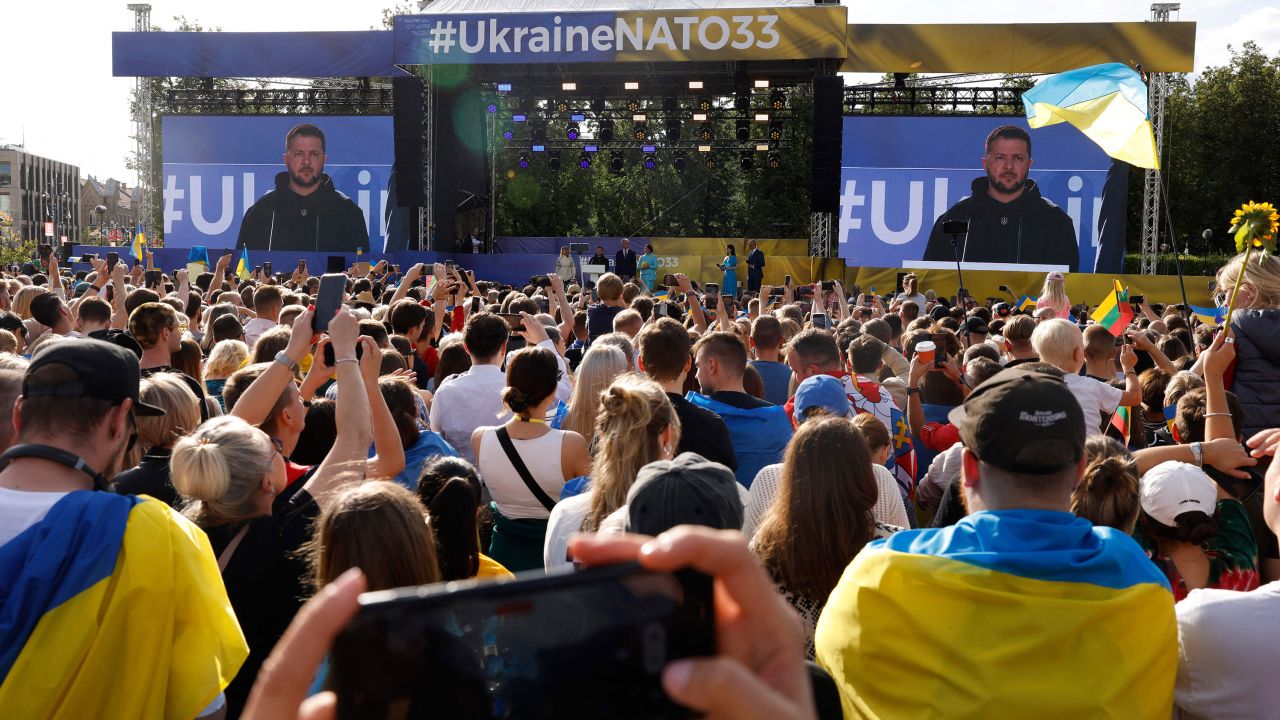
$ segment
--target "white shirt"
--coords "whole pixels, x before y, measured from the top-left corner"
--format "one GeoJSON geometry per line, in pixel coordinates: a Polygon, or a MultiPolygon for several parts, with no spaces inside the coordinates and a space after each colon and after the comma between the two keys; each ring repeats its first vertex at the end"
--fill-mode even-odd
{"type": "Polygon", "coordinates": [[[64,492],[44,492],[20,491],[0,487],[0,546],[4,545],[32,526],[43,520],[53,505],[68,494],[64,492]]]}
{"type": "Polygon", "coordinates": [[[1248,592],[1197,588],[1175,606],[1178,625],[1179,656],[1175,690],[1176,716],[1185,719],[1274,717],[1280,705],[1280,684],[1275,681],[1275,661],[1280,643],[1280,580],[1248,592]]]}
{"type": "Polygon", "coordinates": [[[924,315],[926,310],[927,300],[923,294],[918,293],[911,295],[904,292],[898,294],[894,299],[895,301],[908,302],[908,301],[916,303],[921,315],[924,315]]]}
{"type": "MultiPolygon", "coordinates": [[[[750,489],[750,498],[745,508],[743,534],[749,538],[753,537],[765,515],[774,501],[780,489],[783,463],[764,466],[757,474],[750,489]]],[[[875,522],[898,527],[910,527],[909,521],[898,484],[889,470],[883,466],[871,464],[877,487],[877,500],[872,509],[872,517],[875,522]]]]}
{"type": "Polygon", "coordinates": [[[261,335],[278,325],[277,321],[268,320],[260,317],[255,317],[248,322],[244,327],[244,341],[251,350],[261,335]]]}
{"type": "Polygon", "coordinates": [[[440,434],[469,462],[474,465],[478,462],[471,443],[472,432],[479,427],[501,424],[511,417],[502,404],[501,394],[506,384],[505,374],[497,365],[473,365],[469,370],[452,377],[445,382],[435,391],[430,411],[430,424],[432,429],[440,434]]]}
{"type": "Polygon", "coordinates": [[[590,511],[592,494],[589,489],[581,494],[565,499],[557,503],[551,512],[544,541],[544,565],[547,570],[573,564],[567,557],[567,548],[571,537],[580,530],[583,521],[590,511]]]}
{"type": "MultiPolygon", "coordinates": [[[[518,473],[496,437],[496,428],[486,428],[481,439],[479,456],[476,466],[500,513],[508,519],[549,519],[550,512],[534,494],[518,473]]],[[[550,429],[546,434],[532,439],[511,438],[512,444],[532,479],[553,503],[557,502],[566,481],[561,462],[564,431],[550,429]]]]}
{"type": "Polygon", "coordinates": [[[1123,391],[1093,378],[1072,373],[1066,373],[1064,380],[1084,412],[1085,431],[1087,436],[1102,434],[1104,427],[1102,418],[1104,414],[1108,416],[1115,412],[1123,395],[1123,391]]]}

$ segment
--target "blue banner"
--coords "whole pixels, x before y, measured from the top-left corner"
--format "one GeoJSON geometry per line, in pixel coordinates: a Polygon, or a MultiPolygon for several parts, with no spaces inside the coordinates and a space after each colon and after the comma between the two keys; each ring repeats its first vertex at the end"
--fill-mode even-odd
{"type": "Polygon", "coordinates": [[[383,116],[167,116],[163,117],[164,234],[166,247],[185,248],[201,245],[211,249],[234,248],[243,217],[251,206],[276,187],[277,175],[284,172],[285,135],[299,123],[313,123],[325,134],[324,172],[331,176],[334,187],[357,205],[362,212],[369,239],[365,252],[381,252],[386,246],[386,208],[395,202],[386,189],[392,176],[394,155],[391,117],[383,116]]]}
{"type": "MultiPolygon", "coordinates": [[[[954,256],[948,239],[943,253],[926,258],[926,247],[936,220],[973,192],[974,180],[987,177],[982,163],[987,135],[1002,124],[1028,129],[1025,118],[995,117],[913,117],[868,115],[844,117],[838,243],[839,256],[850,266],[915,268],[954,267],[954,256]]],[[[1111,259],[1097,265],[1097,257],[1122,257],[1122,253],[1100,253],[1098,248],[1117,244],[1123,249],[1124,191],[1105,193],[1121,202],[1102,203],[1113,160],[1074,128],[1063,125],[1029,131],[1032,140],[1031,165],[1028,175],[1044,198],[1065,212],[1075,236],[1079,272],[1120,272],[1111,259]]],[[[1039,257],[1035,246],[1044,238],[1028,228],[1025,256],[974,259],[966,255],[964,267],[978,269],[1031,269],[1066,268],[1059,255],[1039,257]]],[[[1112,182],[1125,183],[1126,172],[1112,172],[1112,182]]],[[[978,242],[975,223],[969,239],[960,242],[978,242]]],[[[968,219],[968,212],[960,212],[957,219],[968,219]]]]}

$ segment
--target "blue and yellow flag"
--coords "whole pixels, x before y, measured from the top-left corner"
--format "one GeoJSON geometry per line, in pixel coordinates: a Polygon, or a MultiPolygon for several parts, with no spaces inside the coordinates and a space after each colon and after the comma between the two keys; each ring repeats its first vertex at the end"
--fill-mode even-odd
{"type": "Polygon", "coordinates": [[[1148,111],[1148,88],[1136,71],[1121,63],[1105,63],[1048,76],[1023,94],[1024,107],[1031,129],[1066,122],[1077,128],[1113,158],[1144,168],[1159,169],[1159,161],[1148,111]]]}
{"type": "Polygon", "coordinates": [[[0,707],[7,718],[190,718],[213,701],[237,673],[248,652],[205,533],[154,499],[87,491],[69,493],[52,507],[46,517],[0,548],[0,707]]]}
{"type": "Polygon", "coordinates": [[[845,717],[874,718],[1021,718],[1098,716],[1101,709],[1115,718],[1167,718],[1171,715],[1178,649],[1173,599],[1167,580],[1136,543],[1121,531],[1096,526],[1065,511],[1014,510],[974,513],[949,528],[902,531],[867,546],[853,559],[829,598],[815,629],[816,660],[838,684],[845,717]]]}
{"type": "Polygon", "coordinates": [[[1024,294],[1018,303],[1015,309],[1022,311],[1033,312],[1036,308],[1038,297],[1034,297],[1024,294]]]}
{"type": "Polygon", "coordinates": [[[1215,327],[1221,325],[1226,319],[1227,307],[1216,307],[1212,308],[1190,305],[1191,312],[1203,323],[1215,327]]]}
{"type": "Polygon", "coordinates": [[[131,253],[137,260],[141,261],[145,260],[145,254],[147,246],[147,242],[141,224],[138,224],[131,249],[131,253]]]}
{"type": "Polygon", "coordinates": [[[251,278],[252,272],[250,268],[247,247],[242,247],[240,256],[237,262],[235,273],[240,280],[247,280],[251,278]]]}

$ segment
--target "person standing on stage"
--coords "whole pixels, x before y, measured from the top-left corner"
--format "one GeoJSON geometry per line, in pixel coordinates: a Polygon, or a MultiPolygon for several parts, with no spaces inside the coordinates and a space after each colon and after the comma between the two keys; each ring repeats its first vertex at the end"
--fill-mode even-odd
{"type": "Polygon", "coordinates": [[[645,288],[651,292],[655,289],[658,261],[651,244],[646,243],[644,247],[644,253],[639,259],[639,268],[641,280],[645,288]]]}
{"type": "Polygon", "coordinates": [[[576,279],[576,275],[574,263],[568,246],[564,246],[560,248],[560,252],[555,265],[555,274],[559,276],[567,285],[576,279]]]}
{"type": "Polygon", "coordinates": [[[630,249],[630,244],[629,239],[623,238],[621,242],[621,249],[615,254],[615,265],[614,272],[622,279],[624,283],[631,281],[636,277],[637,261],[637,257],[634,251],[630,249]]]}
{"type": "Polygon", "coordinates": [[[763,275],[763,269],[765,265],[765,257],[763,252],[758,248],[758,244],[756,240],[752,239],[747,242],[747,247],[749,251],[748,257],[746,263],[748,269],[747,274],[747,288],[749,292],[755,293],[759,291],[762,283],[763,275]]]}
{"type": "Polygon", "coordinates": [[[736,255],[736,248],[732,243],[726,246],[726,255],[719,266],[724,273],[721,285],[721,294],[736,297],[737,293],[737,273],[738,259],[736,255]]]}

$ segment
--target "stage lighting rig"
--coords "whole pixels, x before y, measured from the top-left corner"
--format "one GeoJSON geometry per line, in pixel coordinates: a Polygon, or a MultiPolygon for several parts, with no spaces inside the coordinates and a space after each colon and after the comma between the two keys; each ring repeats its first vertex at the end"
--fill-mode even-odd
{"type": "Polygon", "coordinates": [[[777,152],[770,152],[767,156],[767,166],[771,169],[779,169],[782,165],[782,161],[781,154],[777,152]]]}
{"type": "Polygon", "coordinates": [[[598,137],[601,143],[610,143],[614,138],[614,121],[606,119],[599,122],[599,128],[598,137]]]}
{"type": "Polygon", "coordinates": [[[531,125],[530,132],[531,141],[533,144],[542,145],[546,142],[547,133],[545,124],[540,124],[536,125],[531,125]]]}
{"type": "Polygon", "coordinates": [[[631,91],[638,91],[640,86],[638,82],[632,81],[625,81],[624,84],[624,90],[631,91]]]}
{"type": "Polygon", "coordinates": [[[677,173],[682,174],[685,172],[687,165],[687,153],[683,150],[676,150],[673,154],[673,158],[672,163],[673,167],[677,173]]]}
{"type": "Polygon", "coordinates": [[[576,122],[569,122],[566,127],[566,136],[569,141],[578,141],[580,134],[580,125],[576,122]]]}
{"type": "Polygon", "coordinates": [[[777,89],[770,94],[770,105],[775,110],[780,110],[784,108],[786,103],[786,97],[784,91],[777,89]]]}
{"type": "Polygon", "coordinates": [[[648,139],[647,123],[643,122],[636,122],[633,126],[633,138],[638,141],[643,141],[648,139]]]}
{"type": "Polygon", "coordinates": [[[523,169],[529,167],[530,161],[528,153],[522,152],[518,154],[518,166],[523,169]]]}
{"type": "Polygon", "coordinates": [[[750,109],[750,96],[743,94],[739,94],[735,96],[734,103],[735,111],[744,112],[750,109]]]}
{"type": "Polygon", "coordinates": [[[558,113],[566,113],[570,110],[570,105],[568,100],[563,98],[556,101],[556,109],[558,113]]]}
{"type": "Polygon", "coordinates": [[[502,134],[503,140],[509,141],[514,138],[514,130],[508,127],[503,130],[502,134]]]}
{"type": "Polygon", "coordinates": [[[769,125],[768,138],[771,142],[777,142],[782,139],[783,131],[783,124],[779,121],[774,121],[769,125]]]}
{"type": "Polygon", "coordinates": [[[742,151],[739,156],[739,163],[740,169],[744,172],[748,172],[754,169],[754,158],[751,151],[742,151]]]}
{"type": "Polygon", "coordinates": [[[622,175],[625,163],[624,153],[620,150],[614,150],[610,152],[609,169],[609,173],[617,175],[622,175]]]}
{"type": "Polygon", "coordinates": [[[561,151],[557,150],[553,150],[548,153],[548,166],[551,172],[558,172],[561,167],[561,151]]]}
{"type": "Polygon", "coordinates": [[[634,98],[630,98],[632,99],[628,99],[626,107],[629,113],[636,113],[640,110],[641,104],[639,100],[634,98]]]}
{"type": "Polygon", "coordinates": [[[642,162],[643,167],[648,170],[655,170],[657,165],[657,161],[656,146],[651,145],[642,146],[643,157],[642,162]]]}
{"type": "Polygon", "coordinates": [[[591,154],[585,151],[584,151],[579,154],[578,163],[579,167],[583,169],[589,169],[592,163],[591,154]]]}
{"type": "Polygon", "coordinates": [[[710,141],[714,138],[714,131],[713,124],[709,122],[703,122],[699,127],[699,139],[705,142],[710,141]]]}
{"type": "Polygon", "coordinates": [[[678,142],[681,136],[681,122],[677,119],[668,119],[665,126],[666,135],[665,136],[666,142],[671,143],[678,142]]]}
{"type": "Polygon", "coordinates": [[[735,132],[738,142],[744,143],[749,141],[750,137],[750,124],[748,120],[740,119],[735,122],[735,132]]]}
{"type": "Polygon", "coordinates": [[[717,168],[717,160],[715,152],[709,152],[704,155],[704,163],[706,168],[713,170],[717,168]]]}

